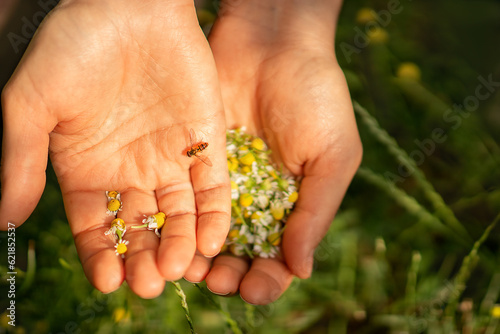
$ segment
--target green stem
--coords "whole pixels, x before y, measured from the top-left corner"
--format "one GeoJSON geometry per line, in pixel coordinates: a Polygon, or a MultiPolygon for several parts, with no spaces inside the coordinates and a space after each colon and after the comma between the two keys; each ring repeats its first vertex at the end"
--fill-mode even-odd
{"type": "Polygon", "coordinates": [[[228,326],[232,331],[235,334],[243,334],[242,330],[239,327],[237,323],[231,316],[229,312],[223,309],[221,305],[217,302],[215,300],[212,294],[198,284],[196,284],[198,283],[194,284],[207,299],[219,312],[228,326]]]}
{"type": "Polygon", "coordinates": [[[28,290],[34,281],[35,279],[36,267],[35,244],[34,240],[29,240],[27,259],[27,266],[26,275],[22,285],[21,286],[19,290],[20,295],[21,294],[28,290]]]}
{"type": "Polygon", "coordinates": [[[416,294],[417,280],[419,268],[421,260],[421,255],[419,251],[414,251],[412,257],[410,268],[408,272],[406,290],[406,297],[407,313],[410,314],[415,311],[416,301],[416,294]]]}
{"type": "Polygon", "coordinates": [[[192,334],[195,333],[194,328],[194,327],[190,314],[186,298],[186,296],[182,288],[178,282],[172,281],[171,283],[173,284],[176,290],[177,295],[181,298],[181,305],[185,312],[185,315],[192,334]]]}
{"type": "Polygon", "coordinates": [[[454,280],[454,288],[450,295],[448,300],[448,304],[445,310],[445,315],[452,318],[457,307],[458,302],[462,294],[465,289],[467,280],[469,279],[471,273],[477,262],[479,258],[478,251],[480,247],[488,237],[491,231],[496,225],[500,219],[500,213],[494,220],[485,230],[479,239],[475,242],[473,247],[469,253],[464,259],[460,268],[454,280]]]}

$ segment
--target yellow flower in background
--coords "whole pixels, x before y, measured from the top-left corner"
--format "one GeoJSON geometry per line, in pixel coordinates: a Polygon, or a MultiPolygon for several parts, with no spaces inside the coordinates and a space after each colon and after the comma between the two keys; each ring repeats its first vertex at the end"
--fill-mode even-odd
{"type": "Polygon", "coordinates": [[[364,7],[359,10],[356,15],[356,22],[360,24],[365,24],[372,21],[376,20],[376,14],[374,10],[370,8],[364,7]]]}
{"type": "Polygon", "coordinates": [[[123,321],[128,321],[130,317],[130,313],[123,308],[123,307],[119,307],[113,310],[113,312],[112,317],[115,323],[117,323],[123,321]]]}
{"type": "Polygon", "coordinates": [[[421,73],[420,69],[415,63],[411,62],[403,62],[398,66],[396,74],[397,77],[403,79],[407,79],[411,80],[418,81],[421,79],[421,73]]]}
{"type": "Polygon", "coordinates": [[[500,304],[495,304],[497,305],[494,305],[491,311],[491,314],[493,318],[495,318],[500,319],[500,304]]]}
{"type": "Polygon", "coordinates": [[[380,27],[374,27],[373,29],[369,30],[367,34],[370,39],[371,42],[375,44],[385,44],[388,40],[388,34],[386,30],[380,27]]]}

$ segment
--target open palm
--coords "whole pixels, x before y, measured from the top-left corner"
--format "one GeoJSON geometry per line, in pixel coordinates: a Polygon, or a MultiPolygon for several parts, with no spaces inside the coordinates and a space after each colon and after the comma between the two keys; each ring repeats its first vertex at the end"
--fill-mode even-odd
{"type": "Polygon", "coordinates": [[[213,262],[210,270],[207,258],[197,258],[185,277],[194,281],[206,275],[207,286],[213,291],[220,294],[230,294],[239,290],[243,299],[254,304],[266,304],[278,298],[290,283],[293,275],[305,278],[311,274],[314,250],[328,229],[349,184],[360,162],[362,150],[345,79],[333,53],[333,40],[326,42],[297,38],[273,40],[269,29],[262,30],[252,19],[251,15],[243,15],[237,7],[233,12],[221,17],[214,26],[209,39],[219,71],[228,127],[246,126],[249,132],[264,137],[273,151],[274,160],[282,164],[293,174],[302,178],[299,199],[293,212],[287,222],[283,237],[282,258],[278,259],[255,258],[250,265],[245,259],[220,254],[213,262]]]}
{"type": "Polygon", "coordinates": [[[103,292],[115,290],[126,278],[133,291],[144,297],[154,297],[163,291],[164,281],[182,278],[198,247],[200,253],[210,257],[218,253],[229,228],[230,197],[225,152],[225,124],[216,71],[210,49],[198,25],[193,4],[187,1],[150,3],[143,5],[111,0],[96,2],[68,2],[57,7],[43,23],[3,93],[4,129],[2,172],[2,201],[0,205],[0,222],[4,229],[9,221],[19,225],[27,219],[38,202],[44,187],[48,148],[61,188],[68,218],[85,272],[90,281],[103,292]],[[160,240],[149,230],[129,230],[124,237],[131,242],[124,261],[115,255],[113,240],[104,235],[114,217],[106,213],[106,190],[120,190],[123,208],[117,215],[128,224],[139,224],[144,216],[163,211],[168,216],[160,240]],[[189,129],[210,145],[206,152],[214,166],[207,166],[197,159],[187,157],[184,152],[190,144],[189,129]]]}

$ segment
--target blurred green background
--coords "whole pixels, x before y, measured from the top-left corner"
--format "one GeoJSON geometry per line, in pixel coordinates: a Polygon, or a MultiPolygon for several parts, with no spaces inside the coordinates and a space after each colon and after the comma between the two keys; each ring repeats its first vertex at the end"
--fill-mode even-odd
{"type": "MultiPolygon", "coordinates": [[[[349,83],[364,147],[363,163],[328,234],[317,249],[314,274],[307,280],[295,280],[286,293],[274,304],[256,307],[247,305],[237,296],[226,298],[211,296],[204,287],[181,281],[196,333],[245,332],[250,333],[500,333],[500,227],[490,226],[500,211],[500,47],[500,1],[401,1],[346,1],[340,16],[336,41],[337,57],[349,83]],[[489,227],[493,227],[484,242],[473,245],[489,227]],[[391,15],[387,6],[398,3],[391,15]]],[[[8,304],[6,275],[7,239],[5,231],[0,236],[0,333],[184,333],[190,330],[174,286],[168,284],[163,295],[153,300],[143,300],[132,294],[126,285],[110,295],[99,294],[85,279],[66,220],[57,181],[49,165],[47,186],[36,211],[16,232],[16,263],[18,267],[16,303],[16,328],[9,326],[4,311],[8,304]]],[[[22,55],[26,42],[13,47],[8,38],[10,32],[22,36],[26,18],[32,22],[33,15],[43,10],[39,2],[4,0],[0,5],[0,86],[5,84],[22,55]]],[[[218,4],[200,1],[200,25],[208,31],[218,4]]]]}

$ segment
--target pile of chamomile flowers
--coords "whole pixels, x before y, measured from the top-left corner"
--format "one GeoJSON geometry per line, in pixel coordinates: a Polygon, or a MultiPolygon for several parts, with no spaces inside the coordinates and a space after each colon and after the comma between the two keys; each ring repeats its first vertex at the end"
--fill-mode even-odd
{"type": "Polygon", "coordinates": [[[222,251],[228,252],[238,256],[272,258],[279,254],[281,239],[287,218],[290,214],[298,197],[298,181],[292,177],[285,174],[274,166],[270,160],[271,152],[262,139],[245,133],[243,128],[226,131],[226,138],[227,159],[231,185],[231,197],[232,201],[230,230],[222,251]]]}

